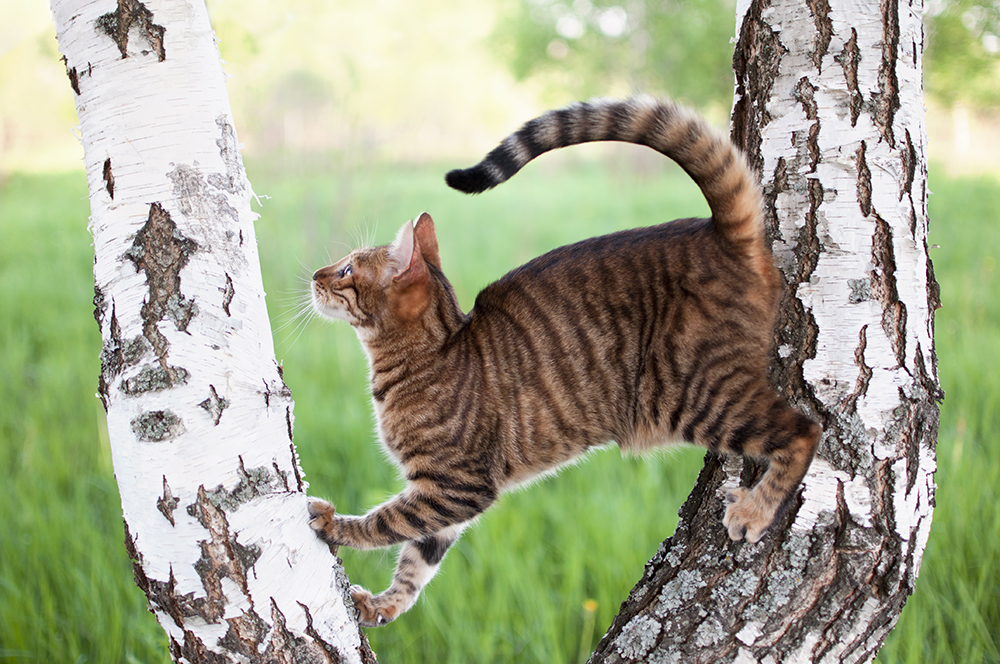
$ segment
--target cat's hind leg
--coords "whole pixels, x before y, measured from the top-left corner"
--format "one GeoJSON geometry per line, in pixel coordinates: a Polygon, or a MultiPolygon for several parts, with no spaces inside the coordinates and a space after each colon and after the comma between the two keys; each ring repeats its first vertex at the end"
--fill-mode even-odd
{"type": "Polygon", "coordinates": [[[768,408],[733,431],[726,445],[727,450],[768,461],[768,469],[760,480],[750,489],[740,487],[730,491],[727,497],[729,502],[723,520],[731,540],[745,539],[752,544],[760,540],[764,532],[780,514],[794,494],[810,465],[821,434],[820,426],[775,395],[768,408]]]}

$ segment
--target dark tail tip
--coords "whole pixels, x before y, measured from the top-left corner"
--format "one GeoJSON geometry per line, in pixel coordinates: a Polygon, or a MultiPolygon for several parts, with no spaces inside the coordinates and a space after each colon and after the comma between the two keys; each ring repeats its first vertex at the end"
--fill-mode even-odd
{"type": "Polygon", "coordinates": [[[446,182],[448,186],[465,193],[474,194],[483,192],[493,187],[497,184],[493,179],[488,176],[486,170],[480,166],[476,166],[468,169],[458,169],[448,172],[445,177],[446,182]]]}

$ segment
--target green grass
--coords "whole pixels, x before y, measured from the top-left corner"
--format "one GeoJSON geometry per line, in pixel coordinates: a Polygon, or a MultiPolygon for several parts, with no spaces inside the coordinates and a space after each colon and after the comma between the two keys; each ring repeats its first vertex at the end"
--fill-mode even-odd
{"type": "MultiPolygon", "coordinates": [[[[0,183],[0,595],[0,662],[167,662],[165,639],[136,587],[122,544],[121,512],[96,392],[100,339],[92,314],[92,257],[84,176],[12,176],[0,183]]],[[[298,159],[249,165],[251,180],[263,200],[257,231],[277,350],[296,401],[296,441],[312,492],[334,500],[342,511],[360,512],[394,493],[401,484],[373,439],[365,361],[349,327],[295,319],[310,272],[373,235],[376,242],[390,241],[401,222],[427,209],[435,216],[444,264],[466,309],[482,286],[523,261],[558,244],[660,218],[705,213],[699,192],[675,169],[634,176],[620,155],[610,166],[584,160],[543,161],[494,192],[471,198],[447,190],[440,178],[445,169],[298,159]]],[[[692,485],[703,454],[696,449],[638,461],[609,448],[550,479],[503,498],[454,548],[416,607],[391,626],[368,632],[375,650],[386,662],[576,662],[581,647],[595,644],[660,542],[674,527],[677,509],[692,485]],[[582,605],[592,598],[598,607],[592,623],[582,605]]],[[[1000,517],[995,490],[1000,484],[1000,445],[990,436],[1000,416],[1000,383],[991,375],[1000,362],[1000,316],[995,263],[1000,256],[1000,184],[993,180],[932,179],[933,256],[945,306],[938,314],[938,352],[944,389],[935,521],[918,586],[879,659],[883,662],[999,662],[1000,517]]],[[[393,555],[341,550],[352,581],[380,590],[390,579],[393,555]]]]}
{"type": "Polygon", "coordinates": [[[1000,253],[1000,186],[995,179],[948,179],[939,177],[931,179],[931,242],[941,246],[931,250],[944,304],[936,316],[936,343],[942,387],[947,394],[942,408],[938,450],[937,492],[933,526],[916,589],[878,659],[883,663],[959,662],[963,663],[1000,662],[1000,505],[997,492],[1000,485],[1000,380],[995,373],[1000,365],[1000,279],[996,271],[1000,253]]]}

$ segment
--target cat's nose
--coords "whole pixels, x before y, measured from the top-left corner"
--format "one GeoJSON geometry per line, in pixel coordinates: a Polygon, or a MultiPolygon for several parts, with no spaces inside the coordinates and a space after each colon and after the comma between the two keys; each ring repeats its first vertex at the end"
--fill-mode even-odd
{"type": "Polygon", "coordinates": [[[329,271],[331,270],[332,266],[327,266],[316,271],[313,275],[313,280],[317,281],[329,275],[329,271]]]}

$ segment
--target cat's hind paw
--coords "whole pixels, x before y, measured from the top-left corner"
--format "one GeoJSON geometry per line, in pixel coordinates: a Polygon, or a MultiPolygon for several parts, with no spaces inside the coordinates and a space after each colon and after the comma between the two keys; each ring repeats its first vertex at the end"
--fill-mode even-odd
{"type": "Polygon", "coordinates": [[[729,536],[734,542],[744,539],[751,543],[755,543],[760,540],[764,532],[771,524],[775,515],[775,510],[761,499],[757,492],[740,487],[728,491],[726,498],[728,504],[723,520],[723,525],[727,528],[729,536]]]}
{"type": "Polygon", "coordinates": [[[360,586],[354,585],[350,590],[352,598],[359,613],[359,624],[364,627],[375,627],[384,625],[394,620],[401,612],[399,607],[394,601],[386,599],[382,595],[376,596],[360,586]]]}
{"type": "Polygon", "coordinates": [[[310,527],[316,532],[317,536],[329,545],[333,554],[337,554],[338,543],[332,539],[335,531],[335,507],[327,501],[316,498],[309,498],[308,506],[309,520],[310,527]]]}

